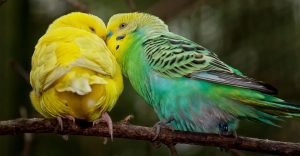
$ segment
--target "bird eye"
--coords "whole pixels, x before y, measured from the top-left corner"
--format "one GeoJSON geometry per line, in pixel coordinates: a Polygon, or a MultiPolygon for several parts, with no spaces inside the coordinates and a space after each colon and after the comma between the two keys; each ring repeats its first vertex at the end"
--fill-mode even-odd
{"type": "Polygon", "coordinates": [[[119,25],[119,29],[122,29],[126,27],[128,25],[126,23],[122,23],[119,25]]]}
{"type": "Polygon", "coordinates": [[[95,29],[93,27],[89,27],[90,30],[95,33],[95,29]]]}

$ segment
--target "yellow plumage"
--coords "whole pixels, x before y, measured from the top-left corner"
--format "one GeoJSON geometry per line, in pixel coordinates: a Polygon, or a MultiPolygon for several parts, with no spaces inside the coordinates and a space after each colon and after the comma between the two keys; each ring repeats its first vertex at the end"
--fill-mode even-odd
{"type": "Polygon", "coordinates": [[[45,35],[40,38],[36,46],[32,59],[32,69],[30,73],[30,81],[33,89],[30,95],[33,106],[40,114],[46,117],[62,117],[71,116],[75,118],[90,121],[94,121],[100,118],[102,113],[109,111],[112,109],[123,89],[123,83],[120,69],[115,59],[106,46],[104,41],[106,34],[106,30],[105,25],[102,20],[95,16],[89,14],[79,13],[72,13],[61,17],[54,21],[49,27],[45,35]]]}

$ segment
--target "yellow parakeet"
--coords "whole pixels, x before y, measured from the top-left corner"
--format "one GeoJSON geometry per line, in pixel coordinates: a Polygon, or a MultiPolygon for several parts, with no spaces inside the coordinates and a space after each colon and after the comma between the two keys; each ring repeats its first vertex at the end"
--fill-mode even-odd
{"type": "Polygon", "coordinates": [[[32,68],[30,74],[30,82],[33,88],[30,94],[31,101],[34,107],[39,113],[45,117],[55,117],[59,119],[62,117],[68,118],[73,120],[80,119],[96,123],[100,119],[104,119],[107,123],[112,136],[112,122],[107,112],[112,109],[123,89],[123,82],[120,69],[115,59],[106,46],[104,41],[106,36],[106,28],[104,22],[96,16],[89,14],[75,12],[63,16],[55,20],[49,27],[46,33],[39,39],[32,57],[32,68]]]}

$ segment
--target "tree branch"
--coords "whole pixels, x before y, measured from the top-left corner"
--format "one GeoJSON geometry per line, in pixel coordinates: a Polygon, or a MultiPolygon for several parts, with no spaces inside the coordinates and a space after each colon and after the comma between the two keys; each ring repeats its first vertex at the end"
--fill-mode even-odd
{"type": "MultiPolygon", "coordinates": [[[[217,134],[192,133],[190,132],[173,132],[166,129],[162,129],[157,141],[159,141],[167,145],[179,143],[186,144],[190,144],[208,146],[215,146],[227,149],[235,149],[242,150],[265,153],[274,154],[294,154],[292,155],[300,154],[300,143],[295,143],[283,142],[244,137],[239,137],[235,138],[231,136],[221,136],[217,134]]],[[[83,127],[76,124],[72,124],[72,121],[64,120],[64,127],[61,131],[56,119],[51,119],[33,118],[31,119],[20,119],[4,121],[0,121],[0,135],[12,135],[26,133],[52,133],[64,135],[72,135],[95,136],[110,137],[107,127],[105,123],[100,123],[93,127],[89,126],[83,127]]],[[[115,138],[123,138],[139,140],[144,140],[151,141],[155,135],[153,128],[117,123],[119,124],[114,124],[113,130],[115,138]]]]}

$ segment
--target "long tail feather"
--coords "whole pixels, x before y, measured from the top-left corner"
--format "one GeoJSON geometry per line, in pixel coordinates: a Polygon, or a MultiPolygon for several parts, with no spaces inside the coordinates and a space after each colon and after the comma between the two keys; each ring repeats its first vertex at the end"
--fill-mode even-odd
{"type": "Polygon", "coordinates": [[[267,96],[263,99],[245,98],[235,97],[231,97],[231,99],[240,103],[250,106],[256,110],[257,117],[253,118],[253,120],[257,120],[271,125],[279,127],[274,121],[280,121],[284,118],[291,118],[295,116],[300,117],[300,105],[295,104],[286,102],[278,98],[271,96],[267,96]]]}

